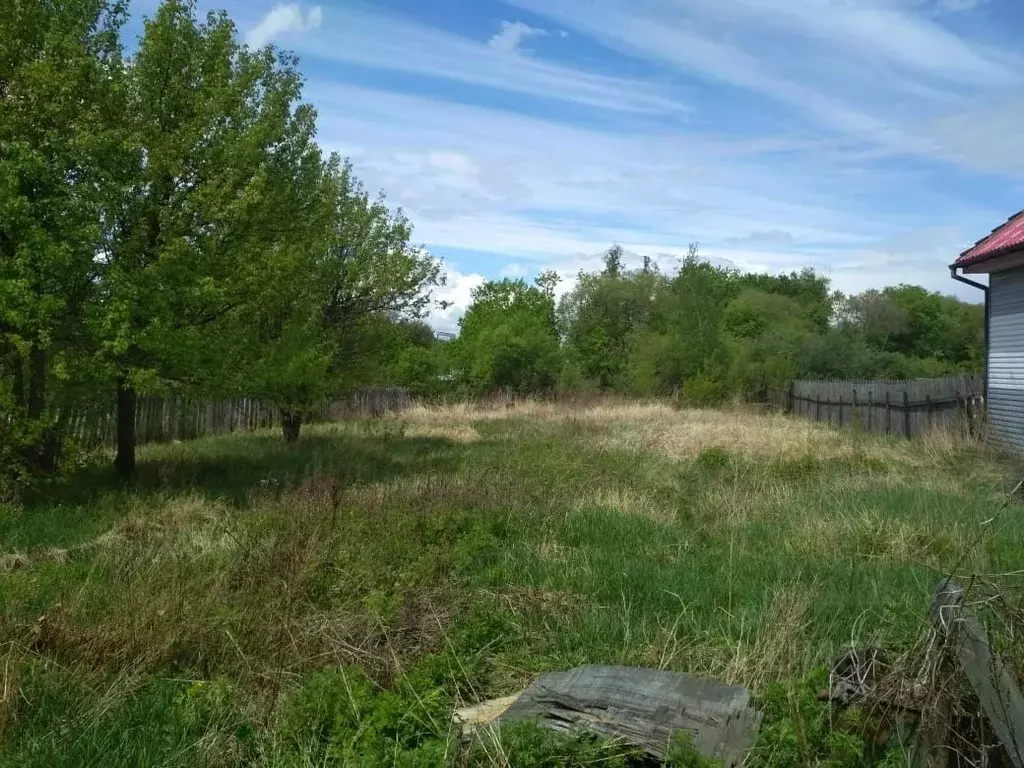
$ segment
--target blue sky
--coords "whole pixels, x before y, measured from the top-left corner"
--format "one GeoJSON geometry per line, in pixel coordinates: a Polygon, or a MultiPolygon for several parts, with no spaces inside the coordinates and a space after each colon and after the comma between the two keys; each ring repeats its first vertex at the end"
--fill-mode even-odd
{"type": "Polygon", "coordinates": [[[578,270],[597,267],[601,251],[616,241],[633,254],[651,254],[669,270],[690,241],[699,241],[702,254],[746,269],[778,271],[814,266],[846,292],[909,281],[978,301],[978,293],[950,281],[946,267],[959,251],[1024,206],[1024,55],[1015,44],[1024,32],[1024,3],[1014,0],[322,0],[308,4],[256,0],[202,0],[201,9],[226,7],[252,45],[271,43],[298,53],[307,78],[306,97],[318,107],[321,144],[351,157],[359,177],[407,211],[418,239],[446,261],[452,309],[433,318],[438,327],[453,326],[473,287],[485,278],[558,269],[568,287],[578,270]]]}

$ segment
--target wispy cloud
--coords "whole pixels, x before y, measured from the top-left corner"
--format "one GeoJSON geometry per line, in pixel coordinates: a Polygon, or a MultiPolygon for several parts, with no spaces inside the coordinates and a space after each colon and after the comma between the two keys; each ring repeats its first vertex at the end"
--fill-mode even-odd
{"type": "Polygon", "coordinates": [[[973,10],[989,2],[989,0],[937,0],[936,7],[941,11],[954,13],[973,10]]]}
{"type": "Polygon", "coordinates": [[[796,242],[792,233],[786,230],[778,229],[755,231],[743,236],[726,238],[725,242],[732,244],[749,243],[763,243],[786,244],[796,242]]]}
{"type": "Polygon", "coordinates": [[[309,32],[320,27],[323,19],[322,10],[320,6],[305,8],[299,3],[284,3],[275,6],[249,31],[246,37],[246,42],[253,47],[260,47],[291,33],[304,32],[309,32]]]}
{"type": "Polygon", "coordinates": [[[833,277],[841,290],[906,281],[951,291],[945,266],[970,239],[974,229],[986,231],[999,212],[972,209],[932,185],[929,179],[887,167],[885,159],[848,161],[842,154],[831,155],[814,142],[718,139],[689,135],[615,134],[502,111],[315,81],[309,91],[322,110],[321,135],[326,145],[344,147],[369,186],[386,188],[392,201],[405,207],[416,227],[415,237],[440,254],[455,254],[454,269],[470,275],[489,262],[488,274],[531,274],[553,267],[569,282],[579,269],[599,267],[599,254],[614,241],[636,253],[659,256],[669,268],[692,240],[699,241],[706,257],[729,261],[746,270],[789,271],[812,265],[833,277]],[[933,233],[935,222],[955,219],[963,225],[933,233]],[[886,267],[890,247],[902,249],[899,265],[886,267]],[[873,259],[880,265],[874,272],[847,266],[873,259]],[[929,234],[919,242],[906,233],[919,230],[929,234]]]}
{"type": "Polygon", "coordinates": [[[943,113],[953,105],[986,91],[1012,87],[1024,73],[1019,55],[976,44],[953,33],[923,12],[888,0],[855,0],[824,3],[820,0],[691,0],[685,4],[640,0],[626,7],[612,0],[507,0],[508,4],[528,10],[596,40],[620,52],[714,84],[726,84],[762,95],[800,114],[811,115],[819,125],[854,140],[884,145],[900,151],[918,151],[914,120],[943,113]]]}
{"type": "Polygon", "coordinates": [[[545,29],[534,27],[520,21],[501,21],[500,31],[491,37],[488,44],[493,49],[506,53],[514,53],[518,52],[523,41],[531,37],[546,36],[550,33],[545,29]]]}
{"type": "Polygon", "coordinates": [[[647,114],[682,114],[688,108],[676,98],[650,82],[591,73],[581,69],[548,62],[529,56],[512,56],[489,45],[487,41],[471,39],[383,12],[366,10],[351,3],[331,10],[323,31],[294,40],[296,52],[307,57],[477,86],[549,100],[596,107],[617,112],[647,114]]]}
{"type": "Polygon", "coordinates": [[[504,0],[535,23],[476,18],[477,36],[453,32],[440,12],[428,24],[355,0],[326,8],[311,27],[310,10],[279,5],[254,28],[250,37],[270,39],[302,28],[287,40],[316,72],[306,91],[319,110],[321,142],[352,157],[360,177],[406,209],[416,227],[415,237],[449,260],[449,284],[442,295],[454,305],[431,320],[439,327],[451,328],[484,275],[531,275],[554,267],[570,286],[578,270],[600,268],[600,254],[613,241],[670,269],[694,239],[709,259],[755,271],[787,271],[813,265],[846,291],[904,281],[952,292],[945,266],[959,250],[1004,217],[937,169],[981,170],[1024,179],[1024,103],[1013,88],[1024,73],[1021,55],[952,31],[972,0],[639,0],[626,6],[616,0],[504,0]]]}

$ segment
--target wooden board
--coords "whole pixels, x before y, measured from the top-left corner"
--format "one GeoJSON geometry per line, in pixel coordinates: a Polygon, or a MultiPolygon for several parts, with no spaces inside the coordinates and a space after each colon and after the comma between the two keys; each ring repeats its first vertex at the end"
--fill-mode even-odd
{"type": "Polygon", "coordinates": [[[995,733],[999,738],[1015,768],[1024,768],[1024,696],[1010,672],[990,646],[984,629],[972,612],[964,605],[964,590],[950,579],[943,579],[935,586],[931,607],[932,619],[937,629],[954,647],[958,661],[995,733]]]}
{"type": "Polygon", "coordinates": [[[618,737],[643,749],[654,759],[663,760],[676,731],[688,731],[695,747],[705,756],[719,760],[727,767],[741,765],[745,754],[754,742],[762,717],[750,704],[750,696],[746,689],[684,674],[651,669],[601,666],[583,666],[567,671],[543,675],[514,700],[498,721],[502,723],[536,718],[542,726],[558,730],[585,729],[610,737],[618,737]]]}

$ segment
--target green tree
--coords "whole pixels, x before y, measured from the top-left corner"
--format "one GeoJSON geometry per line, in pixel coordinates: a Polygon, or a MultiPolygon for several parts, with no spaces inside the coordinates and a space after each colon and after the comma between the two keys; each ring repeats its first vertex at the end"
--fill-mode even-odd
{"type": "Polygon", "coordinates": [[[984,311],[982,306],[967,304],[952,297],[929,291],[918,286],[900,285],[880,290],[870,290],[847,298],[837,307],[837,326],[845,331],[848,337],[859,336],[872,352],[871,361],[860,375],[899,378],[921,376],[938,376],[954,372],[979,370],[983,366],[984,311]]]}
{"type": "Polygon", "coordinates": [[[830,326],[840,295],[831,290],[830,282],[827,277],[819,275],[810,267],[801,271],[774,275],[759,273],[742,274],[738,278],[738,282],[742,287],[751,288],[765,293],[781,295],[795,301],[800,308],[800,314],[807,318],[818,332],[824,333],[830,326]]]}
{"type": "Polygon", "coordinates": [[[431,304],[433,288],[442,282],[441,264],[424,249],[411,243],[411,225],[400,211],[391,212],[382,196],[372,200],[352,171],[351,166],[335,157],[329,161],[318,185],[312,178],[297,202],[306,199],[308,214],[292,242],[280,247],[294,256],[276,261],[282,272],[266,289],[271,294],[240,322],[250,326],[255,318],[261,334],[251,346],[246,376],[253,394],[272,400],[281,408],[283,436],[294,442],[309,411],[324,398],[355,386],[383,383],[401,350],[415,337],[422,343],[425,327],[415,322],[431,304]]]}
{"type": "Polygon", "coordinates": [[[120,95],[121,153],[102,219],[106,229],[100,284],[102,293],[92,325],[103,346],[100,359],[117,385],[117,469],[123,478],[133,475],[135,460],[135,413],[137,389],[173,382],[212,392],[225,387],[226,338],[231,313],[243,312],[266,279],[267,256],[291,229],[288,219],[295,153],[308,146],[316,123],[312,108],[297,103],[301,83],[294,58],[268,48],[254,52],[237,42],[234,24],[221,12],[198,22],[193,1],[166,0],[145,26],[138,50],[125,70],[120,95]]]}
{"type": "Polygon", "coordinates": [[[656,294],[663,286],[665,280],[649,262],[644,270],[624,271],[621,248],[615,246],[605,255],[605,269],[599,273],[580,273],[575,288],[562,297],[558,310],[559,320],[567,347],[567,353],[582,376],[604,390],[623,387],[628,377],[626,371],[631,338],[648,327],[656,294]]]}
{"type": "Polygon", "coordinates": [[[641,392],[669,393],[677,391],[699,393],[693,399],[708,403],[725,395],[728,364],[728,350],[722,336],[722,322],[725,307],[738,291],[734,273],[699,260],[694,247],[678,271],[656,295],[651,308],[651,317],[647,330],[635,335],[631,341],[630,362],[631,379],[634,389],[641,392]]]}
{"type": "Polygon", "coordinates": [[[44,469],[54,469],[60,440],[49,405],[53,373],[64,377],[88,343],[82,333],[84,311],[95,289],[95,256],[100,238],[100,201],[117,119],[110,96],[122,64],[118,32],[125,19],[124,3],[101,0],[80,0],[71,3],[52,0],[27,0],[3,4],[0,13],[0,170],[0,371],[3,379],[0,396],[7,399],[29,449],[29,461],[44,469]]]}
{"type": "Polygon", "coordinates": [[[789,379],[801,375],[807,343],[815,336],[815,321],[797,300],[781,294],[746,288],[728,304],[723,315],[723,329],[729,349],[731,390],[749,397],[762,397],[768,389],[783,387],[789,379]]]}
{"type": "Polygon", "coordinates": [[[404,320],[396,324],[397,341],[390,365],[388,377],[389,382],[406,388],[413,396],[432,397],[442,394],[445,383],[442,377],[447,368],[447,345],[437,339],[432,328],[421,320],[404,320]]]}
{"type": "Polygon", "coordinates": [[[477,393],[502,388],[518,393],[543,391],[554,386],[558,374],[560,362],[558,335],[554,320],[554,281],[552,273],[544,273],[538,279],[538,285],[530,286],[520,279],[506,279],[484,283],[473,291],[473,301],[460,321],[460,334],[454,345],[453,353],[461,369],[464,381],[470,390],[477,393]]]}

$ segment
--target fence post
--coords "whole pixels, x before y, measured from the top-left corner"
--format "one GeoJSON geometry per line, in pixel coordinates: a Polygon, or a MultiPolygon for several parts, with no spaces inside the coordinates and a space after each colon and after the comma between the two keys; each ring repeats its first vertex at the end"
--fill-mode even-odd
{"type": "Polygon", "coordinates": [[[786,414],[793,414],[793,403],[795,380],[790,380],[788,390],[788,394],[786,408],[786,414]]]}
{"type": "Polygon", "coordinates": [[[933,414],[932,399],[930,395],[926,395],[926,415],[927,427],[929,431],[932,429],[933,423],[933,414]]]}
{"type": "Polygon", "coordinates": [[[885,415],[886,419],[885,430],[885,434],[888,435],[891,433],[891,415],[890,392],[887,387],[886,391],[885,406],[885,415]]]}
{"type": "Polygon", "coordinates": [[[844,426],[844,418],[843,411],[844,407],[842,394],[839,397],[839,426],[842,427],[844,426]]]}
{"type": "Polygon", "coordinates": [[[1014,766],[1024,768],[1024,697],[1011,672],[991,647],[985,630],[976,617],[965,605],[964,590],[950,579],[943,579],[934,588],[930,610],[933,622],[947,644],[951,645],[962,670],[977,696],[982,709],[1014,766]]]}
{"type": "Polygon", "coordinates": [[[903,395],[904,425],[905,436],[908,440],[912,437],[911,430],[911,425],[909,401],[909,395],[906,387],[904,387],[903,395]]]}

